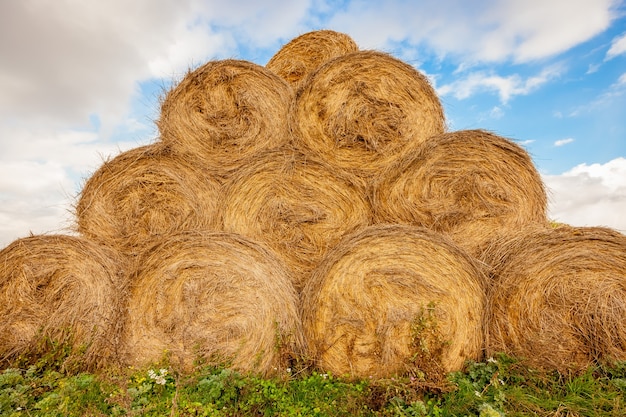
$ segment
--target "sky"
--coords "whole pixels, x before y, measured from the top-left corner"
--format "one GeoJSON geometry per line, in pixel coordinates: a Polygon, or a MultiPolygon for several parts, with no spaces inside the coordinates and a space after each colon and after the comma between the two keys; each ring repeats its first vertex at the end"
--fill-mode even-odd
{"type": "Polygon", "coordinates": [[[408,63],[429,77],[443,104],[449,130],[486,129],[517,142],[529,152],[548,189],[550,219],[576,226],[606,226],[626,233],[626,0],[395,0],[377,1],[307,0],[106,0],[0,0],[0,248],[31,233],[65,233],[72,224],[72,211],[82,185],[104,160],[132,148],[154,142],[158,134],[155,123],[159,115],[159,99],[189,71],[211,60],[240,59],[263,65],[285,44],[302,33],[328,28],[351,36],[360,48],[387,52],[408,63]]]}

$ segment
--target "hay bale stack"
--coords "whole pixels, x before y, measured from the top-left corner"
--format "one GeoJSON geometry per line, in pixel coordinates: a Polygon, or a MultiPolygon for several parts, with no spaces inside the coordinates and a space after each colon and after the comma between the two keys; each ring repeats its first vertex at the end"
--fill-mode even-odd
{"type": "Polygon", "coordinates": [[[330,247],[334,247],[348,231],[371,224],[371,208],[365,196],[345,178],[324,163],[288,149],[266,152],[241,170],[225,186],[223,204],[220,208],[224,230],[242,234],[265,243],[277,253],[285,265],[293,272],[294,285],[299,289],[330,247]]]}
{"type": "Polygon", "coordinates": [[[555,229],[545,228],[535,229],[503,239],[488,252],[489,261],[493,266],[493,281],[490,293],[489,337],[488,348],[489,352],[504,352],[527,360],[530,364],[539,368],[567,372],[584,370],[596,361],[626,360],[626,240],[626,236],[613,230],[599,227],[580,227],[562,226],[555,229]]]}
{"type": "Polygon", "coordinates": [[[294,89],[298,88],[302,81],[312,72],[327,61],[335,57],[358,51],[358,46],[351,37],[346,34],[330,30],[318,30],[303,34],[293,39],[279,49],[277,53],[273,55],[266,65],[266,67],[287,81],[294,89]]]}
{"type": "Polygon", "coordinates": [[[426,77],[410,65],[385,53],[374,51],[358,51],[332,59],[321,66],[307,78],[296,95],[294,106],[290,114],[295,143],[306,151],[359,178],[370,179],[393,161],[404,151],[425,141],[431,136],[442,133],[445,128],[443,109],[435,91],[426,77]]]}
{"type": "Polygon", "coordinates": [[[383,173],[373,188],[372,206],[375,212],[376,221],[412,224],[429,228],[449,235],[473,255],[478,255],[496,235],[521,229],[532,223],[547,224],[547,201],[546,192],[540,176],[527,152],[513,141],[483,130],[465,130],[445,133],[431,138],[419,148],[401,158],[398,162],[383,173]]]}
{"type": "Polygon", "coordinates": [[[169,144],[178,152],[195,155],[201,158],[207,166],[216,167],[230,173],[244,165],[247,159],[265,149],[279,147],[288,142],[290,138],[287,119],[290,103],[292,99],[292,90],[285,80],[262,66],[242,60],[227,59],[209,62],[186,75],[182,81],[167,93],[161,105],[161,115],[157,123],[163,142],[169,144]]]}
{"type": "Polygon", "coordinates": [[[63,235],[35,235],[16,240],[0,251],[0,356],[0,363],[14,359],[22,355],[28,355],[35,359],[52,349],[54,343],[71,345],[71,352],[63,364],[68,368],[92,369],[116,362],[123,314],[122,302],[125,295],[126,278],[120,256],[116,252],[79,237],[63,235]]]}
{"type": "Polygon", "coordinates": [[[466,360],[480,358],[483,346],[483,318],[485,302],[485,277],[474,261],[447,238],[426,229],[403,225],[376,225],[348,236],[331,251],[314,272],[302,294],[302,313],[305,336],[311,354],[321,368],[336,375],[348,374],[354,377],[387,377],[398,373],[425,372],[427,377],[437,381],[445,372],[460,370],[466,360]]]}
{"type": "Polygon", "coordinates": [[[229,362],[233,369],[266,375],[285,370],[290,355],[301,352],[302,336],[296,301],[297,295],[284,268],[271,251],[248,239],[235,234],[212,232],[186,232],[165,237],[143,256],[140,267],[134,277],[125,334],[127,358],[130,364],[141,366],[159,361],[167,349],[172,364],[178,364],[181,370],[189,370],[198,358],[206,363],[229,362]]]}
{"type": "Polygon", "coordinates": [[[217,204],[220,198],[221,184],[217,174],[201,169],[200,165],[175,155],[159,142],[129,150],[104,163],[88,180],[83,187],[76,207],[77,231],[82,235],[96,242],[111,245],[126,255],[134,257],[143,252],[152,237],[169,235],[180,231],[198,229],[215,230],[218,226],[217,204]]]}

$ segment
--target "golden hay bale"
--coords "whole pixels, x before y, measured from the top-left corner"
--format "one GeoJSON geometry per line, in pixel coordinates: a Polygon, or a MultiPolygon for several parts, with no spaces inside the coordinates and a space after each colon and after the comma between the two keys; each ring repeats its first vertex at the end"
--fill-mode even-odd
{"type": "Polygon", "coordinates": [[[348,236],[331,251],[314,272],[302,294],[302,317],[305,337],[312,356],[320,368],[338,375],[349,374],[354,377],[386,377],[399,373],[423,371],[428,378],[437,379],[447,372],[461,369],[465,361],[471,359],[478,360],[481,355],[484,341],[483,320],[485,301],[485,279],[483,273],[470,257],[448,239],[427,229],[404,225],[375,225],[348,236]]]}
{"type": "Polygon", "coordinates": [[[396,159],[402,152],[424,141],[429,137],[443,132],[445,128],[443,109],[435,91],[425,76],[413,67],[385,53],[373,51],[358,51],[332,59],[321,66],[306,79],[297,93],[290,117],[295,142],[301,147],[340,168],[361,177],[369,178],[396,159]]]}
{"type": "Polygon", "coordinates": [[[267,63],[266,67],[286,80],[292,87],[297,88],[303,79],[325,62],[335,57],[358,51],[358,46],[351,37],[346,34],[330,30],[318,30],[303,34],[293,39],[283,46],[267,63]]]}
{"type": "Polygon", "coordinates": [[[230,171],[239,168],[250,157],[265,149],[281,146],[290,140],[287,117],[292,96],[292,90],[285,80],[262,66],[246,61],[229,59],[210,62],[187,74],[181,82],[167,93],[161,105],[161,116],[157,123],[162,141],[171,145],[178,152],[193,154],[202,158],[207,165],[230,171]]]}
{"type": "Polygon", "coordinates": [[[499,233],[522,228],[531,223],[546,223],[547,197],[541,178],[527,152],[510,140],[483,130],[466,130],[446,133],[431,138],[421,147],[408,154],[383,173],[373,188],[372,204],[377,222],[405,223],[429,228],[449,235],[469,252],[476,255],[499,233]]]}
{"type": "Polygon", "coordinates": [[[220,208],[224,230],[239,233],[265,243],[274,250],[293,273],[294,284],[298,290],[331,246],[337,244],[346,232],[371,224],[371,209],[365,195],[361,193],[345,178],[324,164],[302,154],[287,149],[278,151],[269,151],[257,158],[237,173],[225,187],[223,204],[220,208]]]}
{"type": "Polygon", "coordinates": [[[538,368],[567,372],[583,370],[595,361],[626,360],[626,240],[626,236],[610,229],[595,227],[577,227],[564,226],[555,228],[537,228],[501,239],[487,254],[493,267],[493,280],[489,294],[490,312],[488,322],[489,341],[487,347],[490,352],[504,352],[525,359],[538,368]]]}
{"type": "Polygon", "coordinates": [[[37,357],[53,347],[50,343],[69,344],[72,351],[65,363],[87,368],[96,368],[116,361],[123,313],[122,305],[126,279],[120,255],[116,252],[79,237],[62,235],[33,235],[15,241],[0,251],[0,354],[0,363],[23,355],[37,357]]]}
{"type": "Polygon", "coordinates": [[[159,142],[126,151],[105,162],[85,183],[76,206],[77,230],[81,235],[100,243],[110,244],[126,255],[136,256],[144,250],[151,237],[167,235],[181,230],[200,229],[216,229],[218,220],[217,205],[221,189],[220,180],[213,173],[200,169],[198,165],[173,154],[159,142]]]}
{"type": "Polygon", "coordinates": [[[273,253],[262,246],[240,235],[216,232],[187,232],[165,237],[143,256],[140,267],[134,277],[125,336],[127,356],[131,364],[142,366],[161,360],[165,350],[171,355],[170,359],[184,370],[190,370],[196,358],[208,362],[229,362],[234,369],[270,375],[278,370],[285,370],[290,354],[299,354],[302,348],[301,326],[297,308],[297,295],[285,270],[273,253]]]}

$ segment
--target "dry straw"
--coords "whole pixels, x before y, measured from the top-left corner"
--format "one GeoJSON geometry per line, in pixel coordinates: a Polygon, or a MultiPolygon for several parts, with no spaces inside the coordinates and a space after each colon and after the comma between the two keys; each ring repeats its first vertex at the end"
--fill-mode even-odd
{"type": "Polygon", "coordinates": [[[325,63],[304,80],[301,89],[297,92],[290,119],[296,144],[341,169],[367,179],[378,174],[380,170],[396,159],[403,151],[425,141],[430,136],[443,133],[445,126],[443,110],[435,91],[425,76],[410,65],[385,53],[374,51],[358,51],[335,58],[325,63]]]}
{"type": "Polygon", "coordinates": [[[378,225],[369,227],[349,236],[335,247],[315,271],[302,294],[302,313],[305,336],[311,355],[320,368],[338,375],[348,374],[354,377],[386,377],[399,373],[425,373],[427,378],[437,380],[447,372],[461,369],[467,359],[480,359],[483,346],[483,318],[485,302],[485,278],[473,260],[447,238],[426,229],[404,225],[378,225]]]}
{"type": "Polygon", "coordinates": [[[325,62],[335,57],[358,51],[358,46],[351,37],[346,34],[330,30],[319,30],[303,34],[293,39],[283,46],[267,63],[266,67],[280,76],[296,89],[307,76],[325,62]]]}
{"type": "Polygon", "coordinates": [[[161,115],[157,123],[162,141],[171,145],[178,152],[192,154],[202,159],[205,164],[227,171],[235,170],[244,165],[247,159],[262,150],[281,146],[290,139],[287,117],[292,96],[292,90],[285,80],[262,66],[246,61],[229,59],[209,62],[186,75],[181,82],[168,92],[161,104],[161,115]]]}
{"type": "Polygon", "coordinates": [[[225,230],[243,234],[265,243],[273,249],[294,273],[294,284],[299,289],[330,247],[334,246],[348,231],[371,224],[371,209],[366,197],[345,178],[333,168],[302,154],[288,150],[265,152],[237,173],[225,187],[223,204],[220,209],[225,230]]]}
{"type": "Polygon", "coordinates": [[[122,319],[122,298],[126,280],[119,254],[82,238],[64,235],[36,235],[16,240],[0,252],[0,355],[0,363],[24,355],[36,358],[54,348],[54,343],[71,345],[71,353],[64,363],[65,367],[96,368],[116,362],[122,319]]]}
{"type": "Polygon", "coordinates": [[[372,203],[377,221],[410,224],[426,227],[449,235],[472,254],[478,254],[497,234],[523,228],[530,223],[547,223],[546,211],[547,197],[541,178],[527,152],[513,141],[483,130],[465,130],[445,133],[431,138],[421,147],[406,155],[382,174],[374,187],[372,203]]]}
{"type": "Polygon", "coordinates": [[[130,364],[142,366],[161,360],[167,350],[171,364],[189,371],[197,360],[203,363],[221,364],[225,363],[237,370],[268,375],[285,369],[291,357],[301,352],[302,340],[300,321],[297,310],[296,293],[285,270],[274,254],[260,245],[239,235],[215,232],[187,232],[162,238],[142,259],[141,266],[134,277],[125,336],[127,357],[130,364]]]}
{"type": "Polygon", "coordinates": [[[504,352],[525,359],[538,368],[567,372],[584,370],[596,361],[626,360],[626,240],[626,236],[613,230],[599,227],[580,227],[562,226],[554,229],[546,228],[535,229],[503,239],[488,252],[489,261],[493,266],[493,282],[490,294],[489,340],[488,345],[490,352],[504,352]]]}
{"type": "Polygon", "coordinates": [[[186,158],[178,157],[159,142],[126,151],[105,162],[85,183],[76,206],[77,229],[80,234],[95,241],[113,246],[126,255],[135,256],[142,252],[151,237],[168,235],[178,231],[194,229],[217,229],[217,204],[221,190],[221,185],[217,175],[200,168],[186,158]]]}

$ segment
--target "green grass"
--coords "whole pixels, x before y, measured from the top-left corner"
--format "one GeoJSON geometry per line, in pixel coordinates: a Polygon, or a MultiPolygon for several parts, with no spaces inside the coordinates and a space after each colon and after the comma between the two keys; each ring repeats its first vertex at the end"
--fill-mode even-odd
{"type": "Polygon", "coordinates": [[[482,417],[513,416],[626,416],[626,363],[618,363],[611,367],[595,367],[582,374],[569,376],[532,370],[513,358],[501,355],[483,362],[469,363],[464,371],[449,374],[447,380],[434,384],[414,378],[398,378],[352,381],[306,369],[286,373],[283,377],[265,379],[217,367],[200,367],[192,375],[180,375],[163,363],[144,369],[128,369],[91,374],[65,370],[62,359],[63,353],[61,349],[27,365],[19,361],[0,372],[0,415],[5,416],[478,416],[482,417]]]}

